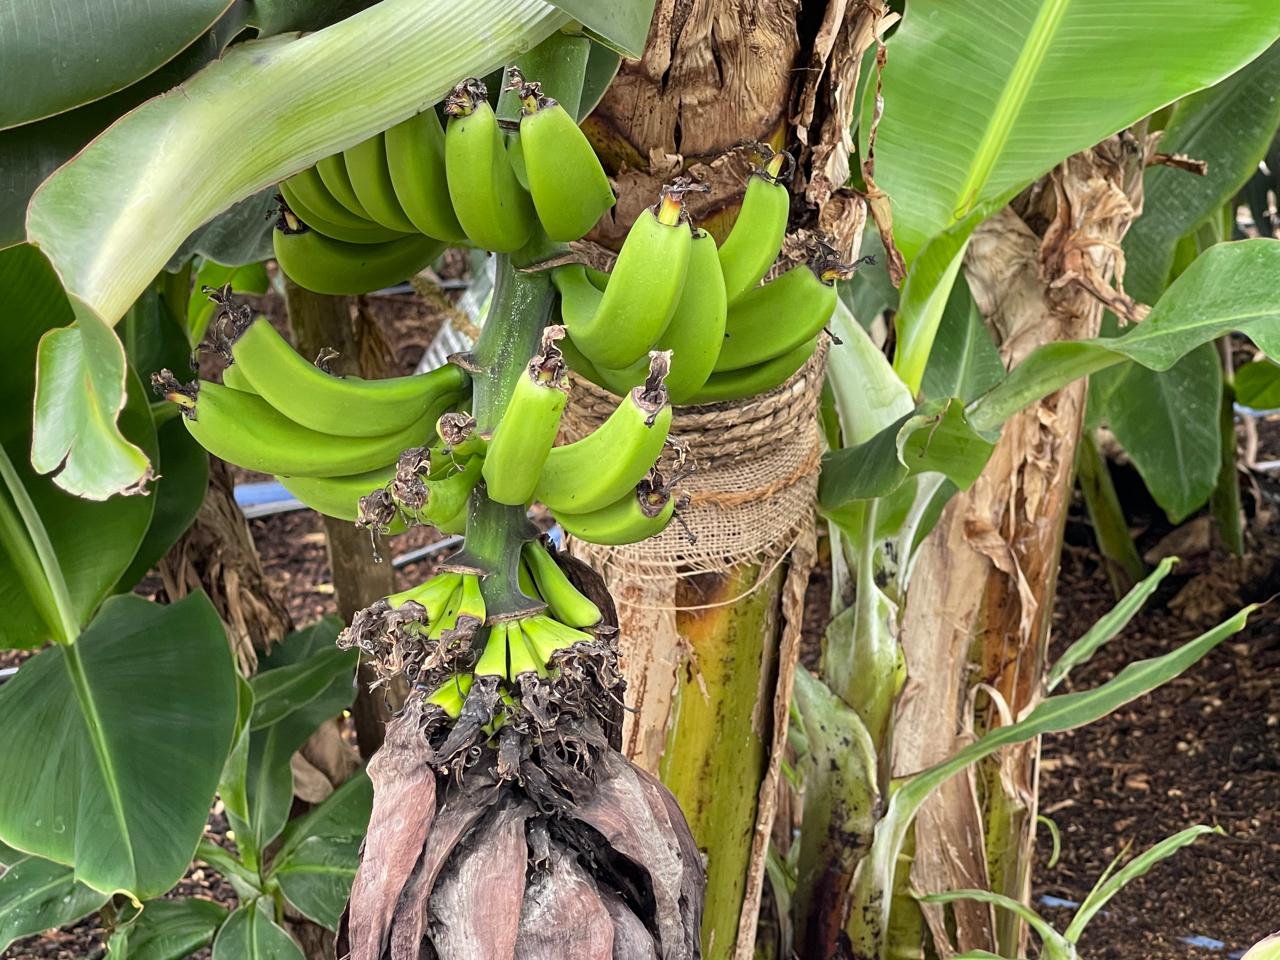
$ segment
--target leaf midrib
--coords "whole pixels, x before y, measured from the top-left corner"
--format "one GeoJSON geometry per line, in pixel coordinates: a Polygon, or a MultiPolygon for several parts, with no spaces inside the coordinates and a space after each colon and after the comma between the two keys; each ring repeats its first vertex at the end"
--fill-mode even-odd
{"type": "Polygon", "coordinates": [[[87,734],[95,753],[111,805],[124,845],[134,886],[138,884],[137,868],[132,840],[125,813],[119,778],[108,749],[104,733],[104,726],[85,671],[78,646],[72,644],[63,648],[68,672],[82,710],[87,734]]]}
{"type": "Polygon", "coordinates": [[[953,217],[958,221],[970,211],[989,178],[1006,144],[1040,68],[1072,0],[1047,0],[1038,13],[984,131],[965,180],[959,191],[953,217]]]}

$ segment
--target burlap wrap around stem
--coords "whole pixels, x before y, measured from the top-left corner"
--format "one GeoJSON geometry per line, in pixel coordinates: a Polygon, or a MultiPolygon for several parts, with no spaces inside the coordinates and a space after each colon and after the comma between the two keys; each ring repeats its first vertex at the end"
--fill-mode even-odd
{"type": "MultiPolygon", "coordinates": [[[[679,483],[675,491],[689,500],[662,535],[624,547],[603,547],[574,541],[571,550],[597,568],[611,583],[620,576],[633,580],[664,580],[725,571],[744,563],[762,563],[761,583],[811,522],[822,449],[817,414],[827,350],[825,336],[811,358],[787,381],[772,391],[743,400],[674,408],[670,437],[688,446],[687,464],[695,471],[679,483]]],[[[620,402],[618,397],[585,379],[574,377],[572,393],[561,423],[564,443],[578,440],[596,429],[620,402]]]]}
{"type": "MultiPolygon", "coordinates": [[[[675,408],[670,436],[687,446],[687,462],[696,469],[675,488],[690,501],[660,536],[635,544],[609,548],[569,538],[569,549],[601,572],[619,611],[620,649],[629,710],[624,718],[623,749],[630,760],[658,775],[664,751],[670,746],[692,770],[714,762],[678,736],[669,742],[682,683],[692,678],[692,695],[719,701],[729,691],[709,689],[699,660],[705,652],[687,634],[699,617],[738,603],[772,582],[780,565],[787,564],[778,602],[767,615],[759,655],[736,659],[728,672],[743,670],[758,678],[758,698],[742,712],[729,710],[746,729],[723,733],[738,744],[758,743],[758,781],[735,785],[755,797],[733,813],[715,808],[750,836],[749,848],[708,849],[712,884],[728,882],[742,898],[734,929],[718,927],[713,935],[733,937],[732,960],[751,960],[770,835],[776,814],[794,674],[798,660],[805,591],[816,557],[814,511],[822,448],[818,412],[828,347],[825,335],[813,356],[786,382],[769,392],[738,401],[675,408]],[[746,584],[725,598],[715,584],[746,584]]],[[[620,398],[576,376],[562,423],[562,441],[573,442],[595,430],[617,406],[620,398]]],[[[726,788],[713,769],[692,796],[676,787],[678,800],[695,823],[704,821],[692,808],[721,801],[726,788]]]]}

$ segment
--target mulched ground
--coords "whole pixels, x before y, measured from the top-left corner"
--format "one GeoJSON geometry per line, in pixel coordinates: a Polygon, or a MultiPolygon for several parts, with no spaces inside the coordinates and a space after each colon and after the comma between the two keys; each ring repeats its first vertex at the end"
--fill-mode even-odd
{"type": "MultiPolygon", "coordinates": [[[[1063,838],[1061,860],[1052,869],[1044,865],[1051,849],[1047,830],[1040,833],[1036,894],[1079,903],[1114,857],[1129,846],[1134,853],[1196,822],[1221,827],[1225,836],[1206,836],[1125,888],[1089,926],[1080,944],[1082,956],[1095,960],[1189,960],[1238,957],[1256,941],[1280,927],[1280,605],[1273,601],[1255,612],[1245,630],[1225,642],[1180,678],[1094,725],[1044,740],[1041,811],[1056,822],[1063,838]]],[[[1246,508],[1263,516],[1256,519],[1247,563],[1214,550],[1185,557],[1144,612],[1113,643],[1072,674],[1063,689],[1084,689],[1105,681],[1130,661],[1166,652],[1251,602],[1265,602],[1280,593],[1280,476],[1260,477],[1256,498],[1246,495],[1246,508]]],[[[1060,652],[1114,602],[1082,516],[1071,517],[1055,615],[1055,653],[1060,652]]],[[[1263,452],[1259,459],[1275,458],[1280,447],[1280,421],[1259,423],[1263,452]]],[[[1151,528],[1138,539],[1145,550],[1169,529],[1150,516],[1151,528]]],[[[1073,910],[1037,905],[1062,930],[1073,910]]]]}

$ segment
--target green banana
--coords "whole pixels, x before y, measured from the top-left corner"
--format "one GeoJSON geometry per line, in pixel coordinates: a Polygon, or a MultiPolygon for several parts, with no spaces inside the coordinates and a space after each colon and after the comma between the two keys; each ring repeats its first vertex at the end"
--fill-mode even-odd
{"type": "MultiPolygon", "coordinates": [[[[362,473],[330,478],[277,476],[278,480],[285,489],[305,505],[327,516],[353,522],[359,517],[359,500],[375,489],[386,488],[395,477],[395,468],[394,464],[362,473]]],[[[391,533],[401,533],[408,527],[404,517],[397,517],[391,526],[391,533]]]]}
{"type": "Polygon", "coordinates": [[[570,338],[596,368],[622,369],[639,360],[664,333],[676,309],[683,290],[690,257],[691,237],[689,229],[682,223],[682,206],[678,191],[668,188],[656,208],[643,211],[629,230],[603,294],[594,288],[581,265],[571,264],[554,270],[553,278],[561,297],[561,315],[570,338]]]}
{"type": "Polygon", "coordinates": [[[740,399],[766,392],[780,385],[795,373],[807,361],[817,346],[818,338],[814,337],[787,353],[751,367],[719,373],[713,373],[704,386],[688,401],[692,404],[703,404],[740,399]]]}
{"type": "Polygon", "coordinates": [[[533,645],[525,633],[522,621],[514,621],[509,624],[507,634],[508,658],[508,679],[512,681],[524,674],[535,674],[544,677],[547,673],[545,661],[541,661],[533,645]]]}
{"type": "Polygon", "coordinates": [[[394,610],[409,601],[417,602],[426,610],[429,623],[439,619],[449,601],[462,587],[463,574],[447,571],[438,574],[410,589],[384,598],[394,610]]]}
{"type": "Polygon", "coordinates": [[[520,122],[519,143],[525,171],[525,179],[539,220],[546,234],[553,240],[566,242],[581,239],[616,201],[607,177],[593,149],[576,122],[556,100],[543,96],[537,82],[526,83],[513,68],[512,80],[520,98],[522,113],[520,122]]]}
{"type": "Polygon", "coordinates": [[[426,485],[428,493],[426,506],[419,512],[422,518],[444,532],[462,532],[446,528],[455,525],[456,520],[461,514],[464,526],[468,499],[472,491],[480,480],[483,462],[482,458],[473,458],[459,471],[441,479],[427,480],[426,485]]]}
{"type": "Polygon", "coordinates": [[[594,639],[592,635],[570,627],[546,615],[537,615],[519,620],[521,631],[537,659],[543,665],[549,664],[554,654],[560,650],[566,649],[578,643],[591,643],[594,639]]]}
{"type": "Polygon", "coordinates": [[[445,101],[445,110],[449,117],[445,134],[445,151],[447,182],[454,213],[467,236],[475,245],[500,253],[511,253],[525,245],[533,234],[536,216],[531,198],[518,182],[507,158],[504,138],[495,115],[486,98],[487,92],[481,80],[471,78],[458,85],[445,101]]]}
{"type": "Polygon", "coordinates": [[[591,361],[586,358],[572,341],[572,337],[567,336],[558,344],[569,368],[576,373],[595,384],[604,388],[609,389],[602,376],[591,361]]]}
{"type": "Polygon", "coordinates": [[[343,153],[335,153],[317,162],[315,166],[316,171],[327,190],[341,205],[354,215],[369,221],[373,219],[359,201],[347,170],[343,153]]]}
{"type": "Polygon", "coordinates": [[[377,226],[372,221],[351,212],[335,199],[325,186],[316,169],[308,168],[281,182],[279,188],[289,205],[300,213],[304,210],[312,213],[329,223],[357,230],[377,226]]]}
{"type": "Polygon", "coordinates": [[[588,627],[598,623],[602,616],[598,606],[577,590],[547,550],[539,542],[529,541],[522,546],[522,567],[527,566],[538,595],[546,601],[552,615],[559,621],[571,627],[588,627]]]}
{"type": "Polygon", "coordinates": [[[280,187],[282,200],[288,210],[281,210],[283,224],[291,231],[296,232],[296,226],[289,221],[290,214],[305,227],[323,234],[331,238],[351,243],[379,243],[403,237],[405,234],[389,230],[371,221],[367,221],[357,227],[330,221],[310,209],[289,187],[287,183],[281,183],[280,187]]]}
{"type": "MultiPolygon", "coordinates": [[[[701,388],[714,368],[723,342],[726,319],[726,300],[724,283],[715,241],[706,231],[695,230],[692,239],[687,277],[679,302],[666,330],[658,340],[654,349],[671,352],[671,367],[665,382],[672,404],[683,404],[701,388]]],[[[596,367],[595,371],[607,388],[620,395],[643,382],[648,370],[648,357],[621,371],[596,367]]]]}
{"type": "Polygon", "coordinates": [[[491,626],[485,646],[473,669],[473,675],[477,677],[492,676],[504,679],[508,678],[509,649],[509,631],[514,624],[508,621],[499,621],[491,626]]]}
{"type": "Polygon", "coordinates": [[[403,428],[430,412],[434,413],[433,422],[465,393],[470,377],[459,367],[450,363],[424,374],[373,380],[330,375],[300,356],[266,318],[259,316],[240,333],[232,347],[233,369],[239,369],[252,385],[254,390],[287,417],[313,430],[345,436],[379,436],[403,428]]]}
{"type": "Polygon", "coordinates": [[[165,397],[183,407],[184,421],[189,432],[205,449],[224,460],[248,469],[289,477],[337,477],[359,473],[394,463],[401,451],[419,445],[429,434],[433,418],[427,415],[397,431],[378,437],[340,437],[308,429],[285,417],[261,397],[206,381],[180,388],[170,374],[165,397]]]}
{"type": "Polygon", "coordinates": [[[450,678],[429,694],[424,699],[426,703],[436,706],[442,709],[449,718],[456,719],[460,716],[463,704],[473,682],[472,674],[459,674],[450,678]]]}
{"type": "Polygon", "coordinates": [[[373,221],[387,228],[405,233],[416,233],[418,229],[402,208],[396,194],[388,164],[387,148],[382,134],[377,134],[343,151],[344,162],[353,188],[360,203],[369,214],[373,221]]]}
{"type": "Polygon", "coordinates": [[[453,210],[448,188],[444,149],[444,130],[434,109],[427,109],[387,130],[384,135],[388,166],[395,193],[404,212],[418,230],[427,235],[453,243],[464,243],[467,237],[453,210]]]}
{"type": "Polygon", "coordinates": [[[676,502],[660,482],[652,479],[652,474],[613,503],[591,512],[583,513],[569,513],[553,510],[553,515],[565,532],[586,542],[612,546],[634,543],[658,535],[667,526],[674,514],[676,502]]]}
{"type": "Polygon", "coordinates": [[[664,354],[654,354],[650,380],[628,392],[606,421],[589,435],[573,443],[552,448],[536,477],[532,495],[554,511],[588,513],[602,508],[626,494],[642,480],[660,456],[670,428],[672,413],[662,381],[664,354]]]}
{"type": "Polygon", "coordinates": [[[485,605],[480,590],[478,576],[466,574],[462,576],[459,588],[452,594],[440,613],[430,625],[427,635],[429,640],[439,640],[445,632],[455,629],[462,620],[470,618],[477,626],[484,622],[486,615],[485,605]]]}
{"type": "Polygon", "coordinates": [[[563,335],[562,328],[553,326],[544,331],[541,353],[531,359],[524,374],[519,377],[502,417],[494,431],[484,459],[483,472],[488,496],[497,502],[509,505],[523,505],[530,499],[558,433],[560,418],[568,397],[568,382],[562,356],[554,341],[563,335]]]}
{"type": "Polygon", "coordinates": [[[723,344],[714,367],[716,373],[747,368],[786,354],[815,337],[829,322],[837,301],[835,278],[847,274],[847,266],[815,260],[792,268],[775,279],[743,296],[728,311],[723,344]]]}
{"type": "Polygon", "coordinates": [[[410,236],[381,243],[355,244],[333,239],[315,231],[289,234],[277,229],[273,233],[274,253],[281,270],[302,287],[317,293],[340,295],[358,295],[395,284],[415,275],[434,261],[445,248],[443,242],[421,235],[410,236]]]}
{"type": "Polygon", "coordinates": [[[790,191],[781,179],[791,172],[782,168],[792,166],[792,159],[788,153],[782,152],[772,155],[751,174],[737,219],[719,250],[728,304],[732,304],[758,284],[768,271],[780,253],[790,212],[790,191]]]}

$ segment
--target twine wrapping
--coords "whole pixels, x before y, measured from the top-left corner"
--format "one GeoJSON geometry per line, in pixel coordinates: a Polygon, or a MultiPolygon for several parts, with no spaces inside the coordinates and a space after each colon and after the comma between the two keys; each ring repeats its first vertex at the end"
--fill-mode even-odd
{"type": "MultiPolygon", "coordinates": [[[[695,470],[676,489],[690,500],[679,516],[696,538],[692,543],[682,524],[674,521],[660,536],[624,547],[604,547],[573,541],[571,551],[596,567],[611,585],[620,581],[684,579],[702,573],[719,573],[748,562],[762,565],[761,583],[773,571],[811,521],[822,451],[817,413],[827,352],[825,337],[813,355],[790,379],[770,392],[739,401],[675,408],[670,436],[688,446],[688,462],[695,470]]],[[[566,443],[582,438],[599,426],[620,402],[618,396],[575,376],[571,397],[561,423],[566,443]]],[[[620,604],[633,602],[625,595],[618,598],[620,604]]]]}

